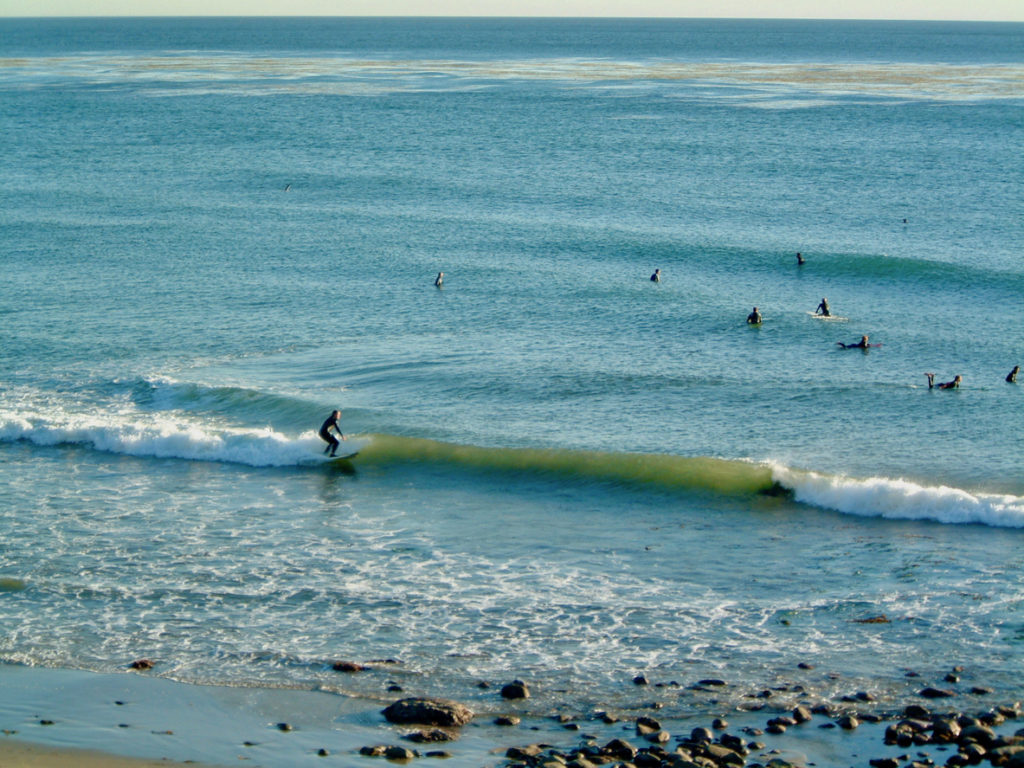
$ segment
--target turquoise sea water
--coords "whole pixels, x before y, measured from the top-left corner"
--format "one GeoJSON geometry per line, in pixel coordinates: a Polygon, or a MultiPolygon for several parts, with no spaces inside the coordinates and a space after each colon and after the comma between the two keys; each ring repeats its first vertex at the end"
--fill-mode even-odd
{"type": "Polygon", "coordinates": [[[477,682],[530,681],[529,713],[638,706],[652,695],[630,681],[646,673],[672,713],[703,713],[748,703],[751,691],[793,679],[798,661],[815,661],[798,679],[812,699],[870,690],[883,706],[906,701],[926,679],[963,664],[965,683],[1021,694],[1024,387],[1003,380],[1023,360],[1024,26],[1011,24],[270,19],[0,21],[0,233],[0,661],[111,672],[142,656],[157,660],[156,674],[187,682],[339,690],[370,701],[391,700],[386,685],[467,701],[483,713],[507,706],[477,682]],[[362,451],[349,465],[322,464],[315,428],[335,406],[362,451]],[[341,678],[329,666],[333,660],[397,659],[375,674],[341,678]],[[928,390],[924,372],[965,377],[959,391],[928,390]],[[684,686],[709,675],[730,681],[713,699],[684,686]],[[882,347],[840,350],[864,334],[882,347]],[[811,316],[823,296],[837,318],[811,316]],[[756,304],[764,325],[744,323],[756,304]]]}

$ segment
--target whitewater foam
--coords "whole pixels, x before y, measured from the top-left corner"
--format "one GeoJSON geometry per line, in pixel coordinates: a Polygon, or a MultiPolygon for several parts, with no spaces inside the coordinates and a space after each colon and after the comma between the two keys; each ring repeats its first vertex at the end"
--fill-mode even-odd
{"type": "Polygon", "coordinates": [[[202,425],[168,414],[124,414],[108,412],[74,415],[57,412],[49,414],[0,411],[0,440],[12,442],[22,440],[42,446],[68,444],[88,446],[100,451],[133,456],[238,463],[256,467],[292,466],[313,463],[320,459],[322,444],[312,431],[293,438],[271,428],[245,428],[202,425]]]}
{"type": "Polygon", "coordinates": [[[793,469],[779,464],[772,464],[772,476],[776,482],[793,492],[795,500],[823,508],[866,517],[882,517],[891,519],[930,520],[948,524],[982,524],[999,527],[1024,528],[1024,498],[1001,494],[972,493],[965,490],[946,486],[925,486],[907,480],[876,477],[857,479],[793,469]]]}

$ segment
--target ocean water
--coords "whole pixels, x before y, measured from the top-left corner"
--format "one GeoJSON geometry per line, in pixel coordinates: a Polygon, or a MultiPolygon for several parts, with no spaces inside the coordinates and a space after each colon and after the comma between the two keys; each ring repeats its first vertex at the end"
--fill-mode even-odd
{"type": "Polygon", "coordinates": [[[532,685],[525,714],[640,708],[656,697],[677,717],[750,706],[752,692],[801,684],[800,697],[827,701],[866,689],[883,708],[912,700],[916,689],[963,665],[962,698],[974,684],[1019,697],[1024,642],[1024,386],[1003,379],[1024,357],[1024,24],[396,19],[14,20],[0,20],[0,270],[0,662],[116,673],[141,656],[157,662],[152,674],[184,682],[337,692],[376,705],[404,693],[454,697],[485,713],[508,709],[495,690],[515,677],[532,685]],[[348,463],[324,463],[315,429],[334,407],[360,454],[348,463]],[[965,378],[957,391],[929,390],[924,373],[965,378]],[[336,659],[372,664],[374,672],[346,677],[330,669],[336,659]],[[706,676],[729,682],[712,693],[688,687],[706,676]],[[842,350],[865,333],[879,348],[842,350]],[[744,322],[753,305],[765,316],[759,328],[744,322]],[[835,318],[812,316],[826,296],[835,318]]]}

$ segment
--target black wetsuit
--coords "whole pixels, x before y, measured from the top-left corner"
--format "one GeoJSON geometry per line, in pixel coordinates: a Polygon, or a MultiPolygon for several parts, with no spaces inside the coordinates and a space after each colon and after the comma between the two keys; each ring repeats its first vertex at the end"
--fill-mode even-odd
{"type": "Polygon", "coordinates": [[[329,444],[323,453],[330,452],[332,456],[340,443],[335,436],[329,431],[332,427],[341,433],[340,427],[336,418],[332,415],[326,419],[319,431],[319,436],[329,444]]]}
{"type": "Polygon", "coordinates": [[[752,312],[747,318],[747,324],[757,325],[762,323],[762,316],[757,312],[752,312]]]}

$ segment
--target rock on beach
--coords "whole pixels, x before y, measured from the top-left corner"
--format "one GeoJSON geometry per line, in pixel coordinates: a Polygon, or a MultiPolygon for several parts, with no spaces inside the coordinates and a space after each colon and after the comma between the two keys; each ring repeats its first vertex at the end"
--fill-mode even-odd
{"type": "Polygon", "coordinates": [[[458,727],[466,724],[472,720],[475,715],[467,707],[457,702],[441,699],[407,698],[395,702],[383,710],[383,714],[389,722],[397,724],[412,724],[447,727],[458,727]]]}

